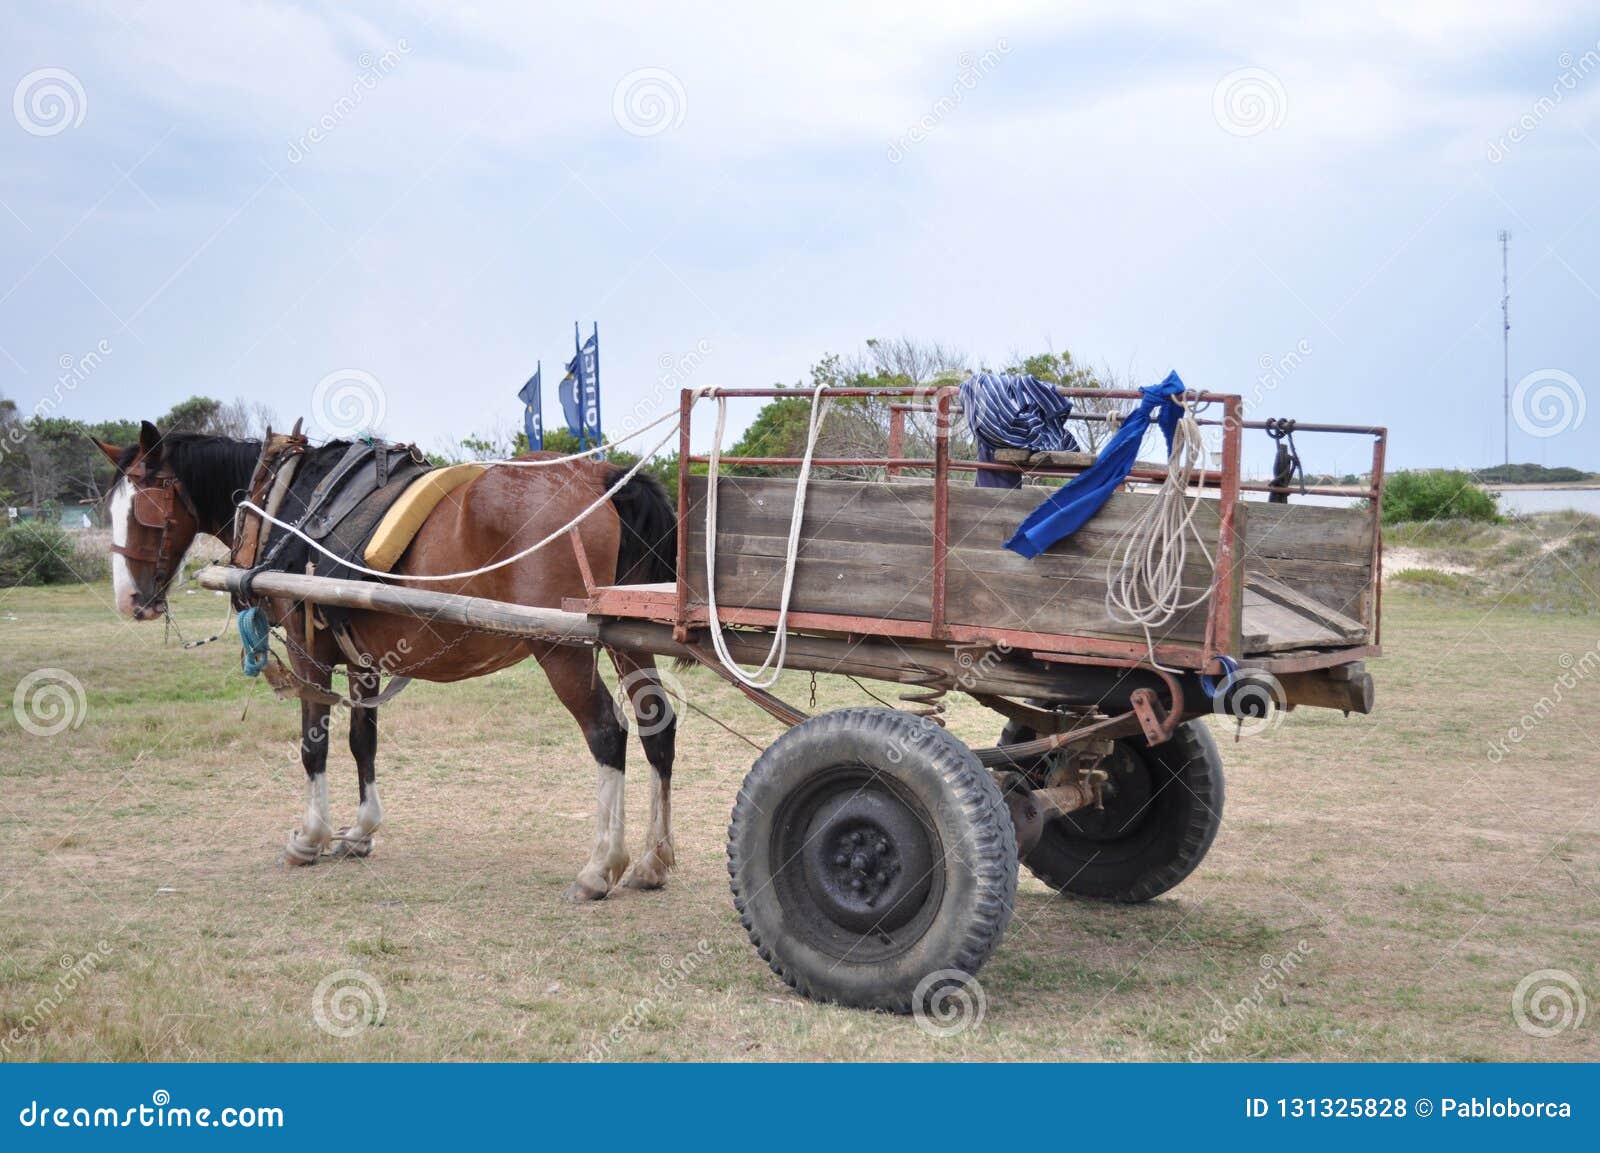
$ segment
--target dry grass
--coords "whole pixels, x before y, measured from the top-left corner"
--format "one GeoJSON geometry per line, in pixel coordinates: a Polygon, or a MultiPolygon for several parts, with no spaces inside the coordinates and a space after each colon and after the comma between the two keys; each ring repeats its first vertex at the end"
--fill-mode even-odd
{"type": "MultiPolygon", "coordinates": [[[[697,715],[684,721],[675,787],[680,866],[667,889],[574,908],[558,898],[588,849],[594,776],[580,739],[532,665],[459,686],[417,685],[384,714],[380,769],[387,820],[373,859],[286,872],[276,855],[303,802],[295,709],[239,675],[232,644],[186,652],[162,645],[162,629],[115,621],[104,586],[0,592],[0,690],[43,665],[71,671],[86,691],[85,723],[53,737],[31,736],[0,712],[0,1059],[580,1059],[617,1026],[616,1059],[1182,1059],[1215,1028],[1212,1059],[1600,1059],[1595,1021],[1544,1040],[1518,1030],[1511,1014],[1512,989],[1532,970],[1564,969],[1600,998],[1600,795],[1593,683],[1565,695],[1506,757],[1491,760],[1488,746],[1553,687],[1564,651],[1579,660],[1600,638],[1585,622],[1392,589],[1386,602],[1389,657],[1378,663],[1379,713],[1364,719],[1301,710],[1270,735],[1222,744],[1229,773],[1228,819],[1207,864],[1172,895],[1135,909],[1064,900],[1025,879],[1010,936],[982,974],[988,1014],[980,1027],[936,1040],[907,1020],[810,1004],[791,996],[749,949],[730,905],[723,854],[729,803],[755,751],[697,715]],[[341,1039],[316,1027],[312,1009],[318,983],[340,970],[360,970],[383,991],[383,1022],[341,1039]],[[1256,1007],[1224,1016],[1240,1000],[1255,1001],[1265,964],[1299,950],[1300,962],[1256,1007]]],[[[707,675],[685,674],[694,702],[761,738],[775,726],[707,675]]],[[[337,824],[354,815],[354,771],[338,740],[330,766],[337,824]]],[[[202,594],[176,605],[192,635],[212,632],[222,605],[202,594]]],[[[992,738],[996,723],[971,704],[955,708],[953,728],[974,740],[992,738]]],[[[862,701],[853,685],[823,679],[818,708],[862,701]]],[[[641,832],[646,774],[631,774],[632,840],[641,832]]],[[[804,702],[808,686],[793,676],[785,694],[804,702]]]]}

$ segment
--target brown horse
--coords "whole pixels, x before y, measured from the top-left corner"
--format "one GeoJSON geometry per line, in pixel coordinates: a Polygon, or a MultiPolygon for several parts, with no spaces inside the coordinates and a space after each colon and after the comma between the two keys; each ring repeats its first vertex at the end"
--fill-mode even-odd
{"type": "MultiPolygon", "coordinates": [[[[305,603],[272,598],[263,602],[271,622],[282,627],[295,679],[327,695],[335,665],[347,666],[351,702],[375,699],[379,670],[441,683],[483,676],[533,656],[582,730],[598,768],[598,828],[592,852],[565,895],[572,900],[599,900],[615,885],[660,888],[675,860],[670,824],[670,786],[676,723],[651,657],[613,651],[610,655],[642,723],[641,741],[653,771],[651,813],[644,854],[631,870],[624,842],[625,717],[594,670],[595,652],[376,612],[351,612],[348,633],[360,662],[352,661],[326,628],[307,629],[305,603]]],[[[196,533],[208,533],[231,546],[236,507],[245,498],[262,445],[256,441],[181,433],[163,434],[146,421],[137,443],[124,447],[100,444],[120,474],[109,496],[114,588],[119,612],[143,621],[164,615],[167,589],[196,533]]],[[[577,516],[619,480],[623,471],[591,459],[538,468],[492,467],[448,496],[426,519],[393,571],[396,577],[470,571],[518,553],[577,516]]],[[[283,852],[287,863],[313,864],[324,854],[365,856],[382,818],[376,777],[377,708],[352,706],[349,745],[358,768],[359,802],[355,823],[336,837],[329,815],[325,772],[330,704],[301,698],[301,759],[308,778],[308,811],[283,852]]],[[[595,583],[642,583],[674,579],[676,516],[659,484],[641,472],[577,526],[595,583]]],[[[576,548],[564,538],[512,564],[463,581],[431,582],[424,587],[533,606],[559,607],[564,597],[582,597],[586,589],[576,548]]],[[[316,480],[344,453],[345,441],[310,450],[278,515],[296,521],[316,480]]]]}

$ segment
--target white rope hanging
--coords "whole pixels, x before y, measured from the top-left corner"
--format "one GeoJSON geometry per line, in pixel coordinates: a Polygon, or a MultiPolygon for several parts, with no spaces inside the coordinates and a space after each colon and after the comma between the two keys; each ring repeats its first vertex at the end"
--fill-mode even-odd
{"type": "Polygon", "coordinates": [[[786,627],[797,564],[798,545],[813,457],[820,429],[829,404],[822,398],[829,385],[819,384],[813,393],[807,440],[797,480],[794,505],[786,549],[784,578],[774,639],[766,657],[754,673],[748,672],[733,659],[726,646],[719,615],[715,591],[716,579],[717,501],[719,465],[726,421],[727,405],[725,396],[716,395],[718,408],[716,430],[709,460],[706,508],[706,556],[708,625],[715,653],[726,671],[742,683],[752,688],[765,689],[776,683],[785,663],[788,636],[786,627]]]}
{"type": "Polygon", "coordinates": [[[1184,601],[1182,581],[1191,535],[1214,570],[1215,563],[1205,540],[1192,523],[1203,496],[1203,482],[1209,470],[1210,453],[1196,418],[1185,403],[1173,437],[1165,480],[1144,509],[1114,540],[1106,572],[1105,606],[1111,619],[1142,627],[1151,661],[1157,668],[1165,668],[1156,660],[1152,630],[1166,624],[1179,612],[1199,604],[1211,594],[1208,587],[1192,600],[1184,601]],[[1187,491],[1193,482],[1195,492],[1191,498],[1187,491]]]}

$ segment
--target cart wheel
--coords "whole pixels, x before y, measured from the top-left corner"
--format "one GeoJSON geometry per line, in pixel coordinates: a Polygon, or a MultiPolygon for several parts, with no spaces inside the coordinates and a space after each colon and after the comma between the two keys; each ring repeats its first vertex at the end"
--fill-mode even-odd
{"type": "Polygon", "coordinates": [[[940,991],[923,979],[947,969],[974,975],[998,944],[1011,916],[1017,878],[1015,834],[1007,806],[993,780],[967,746],[928,721],[890,709],[852,708],[819,715],[787,731],[765,751],[748,774],[734,807],[729,834],[729,868],[735,904],[758,952],[786,982],[808,998],[904,1013],[940,991]]]}
{"type": "MultiPolygon", "coordinates": [[[[1023,863],[1042,881],[1056,890],[1081,896],[1129,903],[1146,901],[1174,887],[1194,871],[1209,850],[1220,825],[1225,793],[1220,755],[1212,735],[1202,722],[1193,720],[1180,725],[1170,740],[1156,747],[1135,739],[1120,740],[1102,766],[1108,771],[1103,810],[1086,809],[1049,821],[1023,863]]],[[[1035,739],[1032,730],[1012,723],[1001,734],[1002,745],[1035,739]]]]}

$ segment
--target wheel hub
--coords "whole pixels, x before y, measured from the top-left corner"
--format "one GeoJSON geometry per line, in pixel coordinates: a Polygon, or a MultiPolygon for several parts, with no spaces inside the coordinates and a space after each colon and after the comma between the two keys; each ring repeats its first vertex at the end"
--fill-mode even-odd
{"type": "Polygon", "coordinates": [[[921,907],[930,890],[935,861],[928,831],[906,806],[884,790],[865,785],[824,800],[818,805],[805,829],[805,872],[818,907],[835,923],[854,932],[891,931],[908,922],[921,907]]]}

